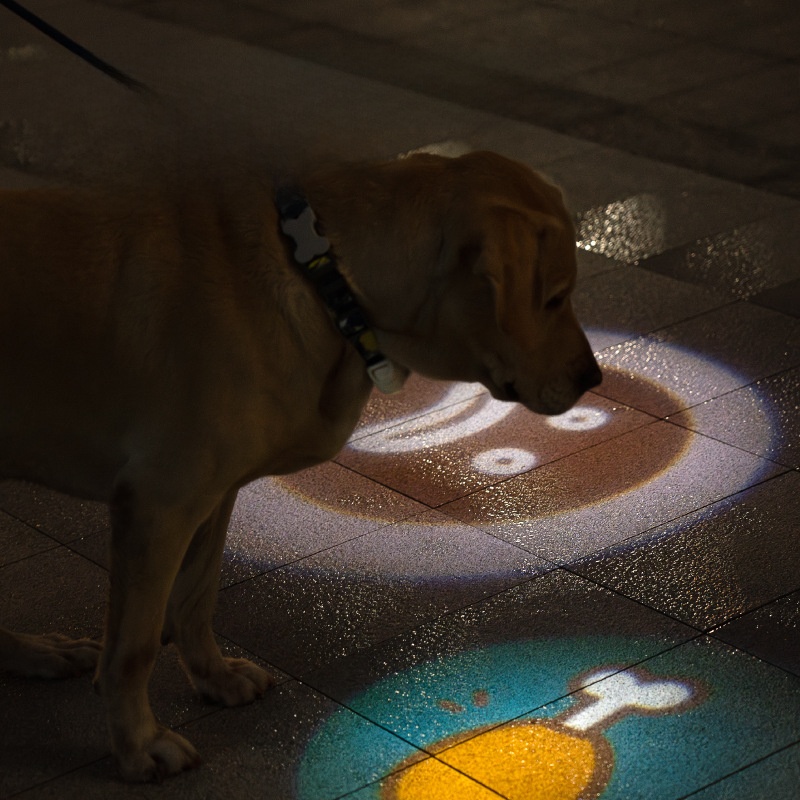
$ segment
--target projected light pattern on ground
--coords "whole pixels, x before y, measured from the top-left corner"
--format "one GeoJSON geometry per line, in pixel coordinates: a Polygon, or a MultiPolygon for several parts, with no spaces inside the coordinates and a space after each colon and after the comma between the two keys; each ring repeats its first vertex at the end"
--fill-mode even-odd
{"type": "MultiPolygon", "coordinates": [[[[716,442],[691,431],[691,418],[684,413],[681,426],[656,421],[702,402],[704,385],[723,392],[749,383],[730,370],[682,347],[655,339],[648,344],[647,357],[641,364],[603,365],[606,377],[603,387],[635,386],[635,410],[598,395],[588,394],[574,409],[558,417],[539,417],[517,405],[495,401],[479,385],[424,383],[404,396],[376,399],[337,462],[379,484],[445,512],[418,522],[420,531],[458,523],[479,527],[552,561],[567,561],[617,541],[621,542],[664,520],[679,517],[683,498],[702,494],[712,473],[717,498],[731,495],[751,484],[765,462],[738,450],[725,465],[714,464],[716,442]],[[599,521],[614,525],[605,538],[596,539],[599,521]],[[675,375],[695,376],[682,384],[675,375]],[[635,463],[636,472],[618,467],[635,463]]],[[[319,525],[329,528],[347,526],[350,515],[370,518],[378,525],[395,521],[380,503],[366,511],[362,503],[354,511],[343,503],[334,483],[309,480],[302,473],[270,480],[270,492],[283,493],[281,502],[289,517],[301,517],[304,508],[312,508],[319,525]]],[[[476,575],[454,574],[452,565],[432,563],[401,576],[402,558],[381,559],[376,549],[373,562],[361,566],[380,574],[416,579],[478,577],[502,573],[505,568],[488,562],[476,575]]],[[[773,430],[766,401],[750,403],[741,427],[759,431],[767,444],[773,430]]],[[[237,557],[259,561],[263,539],[255,535],[237,538],[237,557]]],[[[280,532],[270,533],[272,559],[280,545],[280,532]]]]}
{"type": "MultiPolygon", "coordinates": [[[[445,385],[431,382],[414,387],[414,408],[396,417],[391,410],[381,411],[382,398],[377,399],[379,419],[357,429],[348,447],[336,460],[349,468],[433,507],[442,507],[502,479],[529,472],[535,467],[550,464],[596,443],[612,440],[654,421],[653,417],[590,394],[573,409],[557,417],[536,416],[517,404],[496,401],[478,384],[445,385]]],[[[675,431],[675,435],[649,450],[635,478],[619,473],[601,475],[590,493],[573,492],[563,499],[563,508],[548,510],[548,517],[563,510],[564,514],[633,491],[636,487],[656,479],[684,455],[694,435],[686,428],[675,431]]],[[[649,379],[639,389],[641,402],[674,413],[688,405],[675,393],[649,379]]],[[[286,487],[303,493],[292,475],[279,480],[286,487]]],[[[484,517],[469,518],[469,524],[491,522],[491,508],[484,517]]],[[[325,505],[323,496],[307,496],[309,502],[325,505]]],[[[536,515],[535,509],[529,509],[529,518],[536,515]]]]}
{"type": "Polygon", "coordinates": [[[397,454],[415,452],[435,446],[450,444],[471,435],[475,435],[500,422],[515,411],[514,404],[495,401],[479,390],[475,384],[456,383],[451,385],[433,405],[400,418],[372,424],[360,429],[350,442],[350,447],[358,451],[383,454],[397,454]]]}
{"type": "MultiPolygon", "coordinates": [[[[779,736],[794,739],[795,730],[771,713],[769,682],[761,679],[761,661],[735,656],[710,639],[696,639],[688,651],[646,629],[625,636],[602,635],[619,628],[600,616],[589,627],[593,635],[536,630],[536,639],[517,638],[500,623],[450,641],[447,623],[418,630],[367,659],[369,679],[349,697],[338,698],[347,709],[332,714],[311,737],[296,774],[300,800],[341,793],[354,770],[374,781],[357,793],[359,800],[485,800],[492,793],[515,800],[644,800],[685,795],[687,787],[700,788],[723,764],[738,769],[736,729],[756,752],[770,753],[776,726],[784,726],[779,736]],[[393,746],[365,740],[359,721],[365,718],[399,737],[393,746]]],[[[467,523],[551,562],[568,563],[603,548],[603,554],[676,534],[699,514],[715,514],[716,502],[756,483],[767,463],[753,454],[768,453],[775,436],[769,403],[750,379],[700,353],[651,335],[640,337],[617,331],[588,331],[590,342],[621,342],[602,351],[604,385],[558,417],[535,417],[516,405],[497,402],[477,385],[414,385],[413,403],[383,398],[374,402],[337,463],[380,484],[443,512],[411,522],[420,531],[467,523]],[[747,386],[748,403],[731,403],[730,428],[754,432],[746,452],[694,432],[693,407],[747,386]],[[596,536],[601,525],[610,527],[606,538],[596,536]]],[[[665,250],[666,212],[658,197],[643,194],[584,213],[578,222],[579,247],[631,263],[665,250]]],[[[360,567],[378,580],[481,580],[504,569],[487,559],[478,564],[387,557],[379,547],[359,551],[360,567]]],[[[347,513],[313,485],[289,476],[278,483],[296,501],[345,520],[347,513]]]]}
{"type": "MultiPolygon", "coordinates": [[[[697,640],[687,653],[656,637],[584,636],[508,641],[439,656],[377,678],[369,687],[344,699],[348,709],[333,713],[311,737],[297,771],[298,800],[336,795],[347,787],[350,773],[375,775],[375,782],[358,793],[359,800],[441,800],[489,797],[478,783],[464,779],[464,774],[512,800],[639,800],[684,796],[688,787],[701,788],[723,765],[734,771],[739,765],[742,736],[754,754],[770,754],[774,741],[792,740],[796,732],[795,717],[774,714],[775,673],[768,665],[709,640],[697,640]],[[361,719],[366,717],[409,743],[404,754],[363,738],[361,719]]],[[[800,700],[791,675],[779,680],[790,706],[800,714],[800,700]]]]}
{"type": "MultiPolygon", "coordinates": [[[[627,717],[639,714],[652,717],[684,711],[701,701],[701,692],[688,681],[653,677],[641,668],[623,672],[612,666],[593,669],[573,680],[575,705],[549,719],[528,718],[481,730],[469,731],[469,739],[463,733],[454,737],[452,742],[438,742],[436,750],[454,748],[442,758],[448,765],[476,776],[508,797],[541,797],[556,800],[591,800],[600,796],[609,783],[614,763],[614,751],[604,732],[627,717]],[[516,764],[502,766],[503,754],[513,754],[516,764]]],[[[410,767],[403,766],[387,780],[380,794],[382,800],[451,800],[453,786],[452,773],[441,771],[434,759],[416,760],[412,757],[410,767]]],[[[490,703],[489,695],[485,692],[483,702],[490,703]]]]}

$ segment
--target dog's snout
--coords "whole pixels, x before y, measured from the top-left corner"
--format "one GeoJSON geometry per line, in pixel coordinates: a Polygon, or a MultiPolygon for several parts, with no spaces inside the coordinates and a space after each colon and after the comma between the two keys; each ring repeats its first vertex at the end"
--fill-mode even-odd
{"type": "Polygon", "coordinates": [[[598,364],[593,360],[591,364],[582,372],[578,380],[578,383],[581,393],[588,391],[598,385],[602,382],[602,373],[598,364]]]}

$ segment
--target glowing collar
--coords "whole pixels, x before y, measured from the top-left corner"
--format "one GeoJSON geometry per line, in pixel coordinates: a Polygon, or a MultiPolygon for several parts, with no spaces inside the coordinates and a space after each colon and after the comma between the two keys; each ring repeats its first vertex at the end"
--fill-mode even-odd
{"type": "Polygon", "coordinates": [[[356,349],[366,364],[367,373],[375,386],[382,392],[389,394],[397,391],[402,387],[404,375],[380,352],[374,332],[368,327],[365,317],[346,281],[336,266],[336,260],[330,249],[330,242],[318,233],[315,226],[316,218],[313,211],[303,196],[289,189],[278,190],[276,201],[280,217],[281,230],[295,243],[294,259],[326,305],[339,331],[356,349]]]}

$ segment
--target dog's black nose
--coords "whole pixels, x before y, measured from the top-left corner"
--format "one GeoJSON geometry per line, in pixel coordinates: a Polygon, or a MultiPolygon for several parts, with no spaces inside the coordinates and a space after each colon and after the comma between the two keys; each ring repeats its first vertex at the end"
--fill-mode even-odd
{"type": "Polygon", "coordinates": [[[583,371],[579,378],[579,386],[582,393],[587,391],[599,385],[602,381],[602,373],[597,363],[593,362],[588,368],[583,371]]]}

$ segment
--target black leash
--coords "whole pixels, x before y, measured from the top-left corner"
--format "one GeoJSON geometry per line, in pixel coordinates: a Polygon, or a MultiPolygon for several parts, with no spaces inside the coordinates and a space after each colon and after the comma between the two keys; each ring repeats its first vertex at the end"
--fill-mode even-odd
{"type": "Polygon", "coordinates": [[[147,86],[134,79],[101,59],[85,48],[13,0],[0,0],[0,4],[15,14],[63,47],[109,77],[123,85],[130,90],[149,93],[152,91],[147,86]]]}

